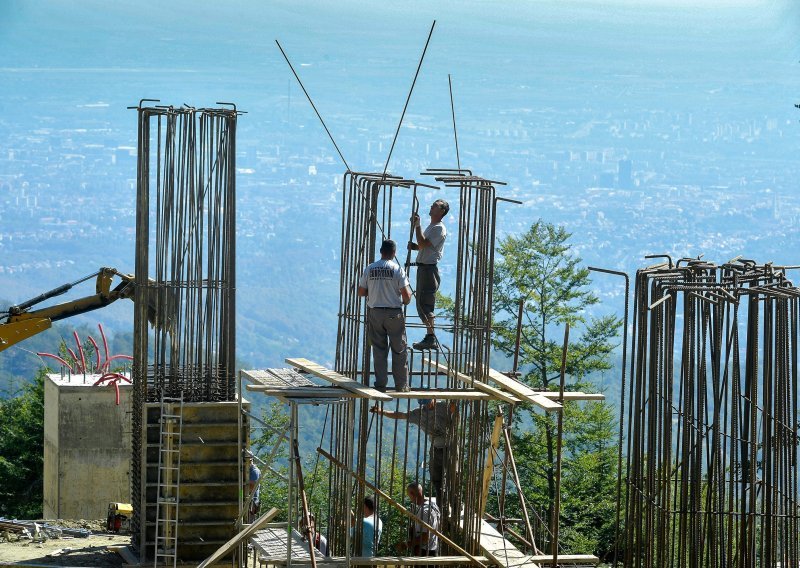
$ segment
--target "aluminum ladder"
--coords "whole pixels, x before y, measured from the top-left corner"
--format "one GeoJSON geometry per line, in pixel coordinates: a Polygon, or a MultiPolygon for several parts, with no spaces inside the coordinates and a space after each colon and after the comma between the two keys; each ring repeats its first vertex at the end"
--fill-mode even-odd
{"type": "Polygon", "coordinates": [[[183,393],[178,398],[162,396],[160,405],[158,479],[156,509],[156,526],[154,546],[154,566],[177,566],[177,552],[180,491],[180,458],[182,433],[183,393]]]}

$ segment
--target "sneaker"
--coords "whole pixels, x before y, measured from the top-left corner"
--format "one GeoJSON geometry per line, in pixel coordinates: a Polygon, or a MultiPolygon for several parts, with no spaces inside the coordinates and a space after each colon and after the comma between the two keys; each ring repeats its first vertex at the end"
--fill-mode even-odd
{"type": "Polygon", "coordinates": [[[397,391],[400,392],[405,393],[410,392],[410,388],[407,384],[403,386],[398,388],[397,391]]]}
{"type": "Polygon", "coordinates": [[[438,342],[436,336],[433,334],[426,334],[422,341],[416,342],[412,346],[415,350],[438,349],[438,342]]]}

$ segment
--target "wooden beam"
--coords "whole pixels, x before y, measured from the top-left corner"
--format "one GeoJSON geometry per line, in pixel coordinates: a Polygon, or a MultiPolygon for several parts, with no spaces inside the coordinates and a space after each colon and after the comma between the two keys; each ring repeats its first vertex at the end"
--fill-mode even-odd
{"type": "Polygon", "coordinates": [[[407,392],[386,391],[388,395],[396,399],[421,399],[444,400],[490,400],[494,397],[477,389],[450,390],[420,389],[407,392]]]}
{"type": "Polygon", "coordinates": [[[550,398],[539,395],[531,396],[531,402],[532,402],[546,411],[555,411],[559,410],[563,408],[562,404],[555,402],[550,398]]]}
{"type": "Polygon", "coordinates": [[[494,369],[490,368],[488,370],[488,375],[489,379],[496,383],[501,387],[515,395],[523,399],[527,399],[536,395],[536,392],[528,386],[521,382],[509,377],[494,369]]]}
{"type": "Polygon", "coordinates": [[[354,398],[351,392],[338,387],[287,387],[283,388],[274,386],[256,385],[249,384],[245,387],[247,391],[259,392],[268,396],[310,398],[332,398],[347,397],[354,398]]]}
{"type": "Polygon", "coordinates": [[[360,398],[366,398],[374,400],[382,400],[386,401],[391,400],[391,397],[375,389],[354,381],[343,375],[304,358],[286,358],[285,361],[289,364],[299,369],[306,371],[315,376],[354,393],[360,398]]]}
{"type": "MultiPolygon", "coordinates": [[[[350,565],[365,566],[424,566],[431,565],[431,557],[399,556],[383,556],[379,557],[350,557],[350,565]]],[[[473,564],[472,560],[465,556],[435,556],[436,565],[454,565],[473,564]]],[[[328,567],[332,568],[346,566],[346,557],[329,557],[317,560],[317,567],[328,567]]],[[[271,557],[263,560],[268,564],[287,565],[286,558],[277,559],[271,557]]],[[[310,566],[310,560],[292,558],[292,565],[305,566],[310,566]]],[[[476,556],[475,559],[488,564],[490,559],[484,556],[476,556]]]]}
{"type": "Polygon", "coordinates": [[[504,422],[503,415],[498,414],[495,418],[492,434],[490,440],[490,445],[487,451],[487,456],[484,468],[480,506],[479,507],[480,517],[483,518],[489,493],[491,479],[494,467],[494,456],[497,452],[501,430],[504,422]]]}
{"type": "MultiPolygon", "coordinates": [[[[599,558],[593,555],[565,555],[559,554],[557,558],[557,562],[559,565],[564,564],[595,564],[593,565],[599,564],[600,560],[599,558]]],[[[544,555],[531,556],[531,561],[544,565],[552,565],[554,560],[552,556],[544,555]]]]}
{"type": "Polygon", "coordinates": [[[140,566],[139,560],[127,545],[122,546],[118,545],[116,546],[110,546],[106,548],[109,550],[115,552],[122,558],[126,565],[140,566]]]}
{"type": "Polygon", "coordinates": [[[277,508],[272,508],[266,513],[255,520],[252,524],[248,525],[236,535],[227,542],[210,556],[198,565],[198,568],[205,568],[212,565],[223,558],[237,546],[272,520],[279,512],[277,508]]]}
{"type": "MultiPolygon", "coordinates": [[[[246,390],[266,394],[264,395],[286,398],[362,398],[351,391],[338,387],[281,387],[249,384],[245,386],[246,390]]],[[[447,400],[493,400],[493,396],[476,389],[443,390],[439,389],[416,389],[408,392],[388,391],[384,394],[393,399],[424,399],[447,400]]]]}
{"type": "MultiPolygon", "coordinates": [[[[605,395],[598,393],[568,392],[563,392],[563,401],[579,401],[577,400],[589,401],[593,400],[600,401],[605,400],[605,395]]],[[[535,391],[537,395],[553,400],[554,399],[559,399],[559,392],[555,391],[535,391]]]]}
{"type": "Polygon", "coordinates": [[[468,385],[485,393],[492,395],[494,399],[499,399],[514,404],[519,403],[520,399],[484,383],[479,382],[464,374],[454,370],[445,365],[430,360],[424,357],[423,363],[432,368],[449,376],[453,376],[458,380],[468,385]]]}

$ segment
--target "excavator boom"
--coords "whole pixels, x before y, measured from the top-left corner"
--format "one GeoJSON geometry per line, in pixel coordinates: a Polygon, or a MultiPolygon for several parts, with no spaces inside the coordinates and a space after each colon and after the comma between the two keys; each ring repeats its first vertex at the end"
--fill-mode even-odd
{"type": "Polygon", "coordinates": [[[35,297],[23,303],[10,307],[7,317],[0,324],[0,352],[50,328],[53,322],[104,307],[121,298],[132,298],[134,287],[133,277],[119,272],[112,268],[101,268],[99,271],[72,283],[63,285],[35,297]],[[96,294],[36,310],[30,310],[31,307],[50,298],[66,293],[75,285],[96,276],[96,294]],[[118,276],[122,281],[112,289],[111,286],[114,276],[118,276]]]}

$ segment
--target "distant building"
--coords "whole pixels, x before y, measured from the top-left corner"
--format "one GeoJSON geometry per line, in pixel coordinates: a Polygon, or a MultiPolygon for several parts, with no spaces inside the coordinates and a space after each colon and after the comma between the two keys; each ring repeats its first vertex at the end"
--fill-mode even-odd
{"type": "Polygon", "coordinates": [[[633,187],[632,178],[632,165],[630,159],[623,159],[618,162],[617,182],[617,186],[622,189],[629,189],[633,187]]]}

